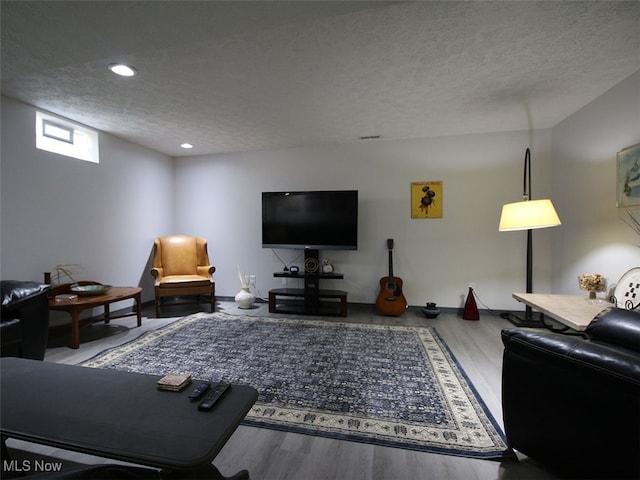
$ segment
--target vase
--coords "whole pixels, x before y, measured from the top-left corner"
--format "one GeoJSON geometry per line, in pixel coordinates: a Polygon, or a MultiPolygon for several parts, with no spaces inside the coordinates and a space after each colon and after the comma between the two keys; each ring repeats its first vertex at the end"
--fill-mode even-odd
{"type": "Polygon", "coordinates": [[[428,318],[435,318],[440,314],[440,310],[436,307],[436,303],[428,302],[430,303],[427,303],[425,308],[422,309],[423,314],[428,318]]]}
{"type": "Polygon", "coordinates": [[[255,296],[251,293],[248,287],[243,287],[239,293],[235,296],[235,300],[238,305],[238,308],[243,309],[251,309],[255,300],[255,296]]]}

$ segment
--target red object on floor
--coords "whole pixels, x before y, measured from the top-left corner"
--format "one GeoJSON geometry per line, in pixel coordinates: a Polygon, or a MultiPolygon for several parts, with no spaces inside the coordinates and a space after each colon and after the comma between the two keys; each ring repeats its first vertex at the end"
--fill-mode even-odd
{"type": "Polygon", "coordinates": [[[465,304],[463,315],[463,319],[468,320],[479,320],[479,314],[472,287],[469,287],[467,298],[465,304]]]}

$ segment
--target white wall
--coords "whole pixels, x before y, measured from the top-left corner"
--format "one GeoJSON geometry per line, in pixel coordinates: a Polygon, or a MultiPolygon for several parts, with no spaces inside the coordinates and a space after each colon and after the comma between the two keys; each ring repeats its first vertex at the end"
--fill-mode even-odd
{"type": "MultiPolygon", "coordinates": [[[[553,192],[562,209],[572,214],[563,216],[562,234],[554,248],[554,291],[558,293],[577,293],[577,275],[584,273],[601,273],[607,277],[611,286],[630,268],[640,266],[640,238],[621,220],[625,215],[624,209],[616,207],[616,153],[623,149],[640,143],[640,70],[604,94],[561,123],[553,129],[553,192]]],[[[632,211],[640,215],[640,208],[634,207],[632,211]]]]}
{"type": "MultiPolygon", "coordinates": [[[[525,232],[499,233],[497,227],[502,204],[522,200],[522,174],[524,154],[529,138],[528,131],[399,141],[383,141],[176,159],[176,231],[208,237],[211,261],[216,265],[217,293],[232,297],[239,289],[237,266],[257,276],[259,289],[264,297],[269,289],[281,286],[282,280],[273,278],[272,273],[283,269],[273,251],[261,248],[261,191],[320,189],[358,189],[360,198],[359,227],[359,250],[321,253],[321,258],[330,258],[346,279],[323,283],[326,287],[348,290],[350,302],[374,303],[377,294],[379,278],[387,274],[386,238],[395,238],[394,274],[403,278],[408,303],[419,306],[431,300],[444,307],[463,306],[469,283],[473,281],[477,295],[491,308],[511,308],[518,305],[511,299],[511,293],[525,289],[525,232]],[[443,180],[443,219],[410,219],[410,187],[411,181],[443,180]]],[[[550,194],[550,131],[535,132],[533,150],[534,159],[533,176],[538,198],[550,194]]],[[[535,286],[538,291],[550,291],[551,258],[550,233],[540,231],[535,240],[536,258],[535,286]]],[[[299,251],[277,250],[288,264],[300,255],[299,251]]]]}
{"type": "Polygon", "coordinates": [[[100,132],[100,165],[92,164],[35,149],[35,108],[4,97],[2,101],[1,196],[1,278],[42,281],[44,271],[56,263],[74,263],[82,265],[81,279],[119,285],[139,285],[144,287],[144,300],[153,299],[153,280],[147,270],[154,236],[172,232],[174,215],[173,176],[173,162],[171,158],[100,132]]]}

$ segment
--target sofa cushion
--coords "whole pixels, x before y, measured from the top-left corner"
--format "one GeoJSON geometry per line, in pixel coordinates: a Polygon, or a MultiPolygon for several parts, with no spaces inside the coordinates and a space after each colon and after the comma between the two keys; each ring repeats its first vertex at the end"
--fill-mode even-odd
{"type": "Polygon", "coordinates": [[[636,352],[640,352],[640,313],[634,311],[613,307],[609,307],[598,314],[587,328],[585,332],[590,339],[599,343],[604,343],[632,350],[636,352]]]}
{"type": "Polygon", "coordinates": [[[162,282],[157,285],[161,288],[189,287],[210,286],[212,282],[209,278],[196,275],[170,275],[162,278],[162,282]]]}

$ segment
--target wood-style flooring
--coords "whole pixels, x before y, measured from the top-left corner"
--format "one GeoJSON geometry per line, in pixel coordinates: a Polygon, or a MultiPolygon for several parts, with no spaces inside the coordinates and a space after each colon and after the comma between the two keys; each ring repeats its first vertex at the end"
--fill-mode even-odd
{"type": "MultiPolygon", "coordinates": [[[[253,480],[418,480],[422,479],[445,480],[540,480],[560,478],[521,454],[518,460],[490,461],[419,452],[244,426],[240,426],[217,457],[214,463],[224,475],[231,475],[242,469],[248,469],[253,480]]],[[[503,429],[501,406],[501,374],[502,356],[501,329],[513,327],[507,320],[481,311],[480,321],[465,321],[456,313],[443,313],[436,319],[427,319],[416,309],[410,309],[400,317],[387,317],[377,314],[371,305],[349,305],[348,317],[334,320],[360,323],[434,326],[451,349],[494,417],[503,429]]],[[[106,349],[132,340],[145,331],[158,328],[182,316],[199,311],[208,311],[206,306],[165,306],[157,319],[152,306],[144,306],[142,327],[135,327],[135,316],[114,320],[108,325],[96,323],[84,328],[81,333],[81,345],[77,351],[66,346],[70,336],[69,329],[57,329],[51,336],[45,361],[75,364],[89,358],[106,349]]],[[[8,446],[18,455],[41,455],[64,459],[65,465],[105,463],[113,461],[9,439],[8,446]]],[[[217,310],[233,314],[269,315],[266,304],[260,303],[252,310],[240,310],[231,301],[218,301],[217,310]]]]}

